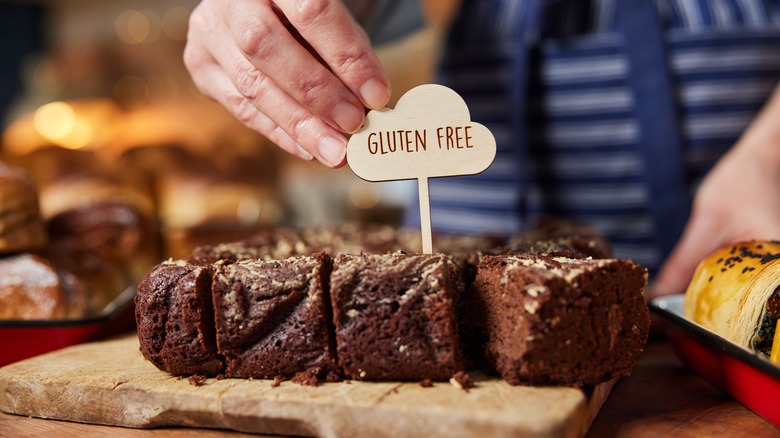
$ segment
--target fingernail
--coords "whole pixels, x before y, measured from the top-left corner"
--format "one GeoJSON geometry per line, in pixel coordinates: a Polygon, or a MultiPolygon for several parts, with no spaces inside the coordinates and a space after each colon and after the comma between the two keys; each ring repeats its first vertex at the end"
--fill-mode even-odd
{"type": "Polygon", "coordinates": [[[296,143],[296,146],[299,156],[304,159],[308,161],[310,161],[314,158],[313,155],[306,150],[299,144],[296,143]]]}
{"type": "Polygon", "coordinates": [[[360,93],[363,99],[370,109],[380,109],[386,106],[390,98],[390,89],[382,82],[377,79],[370,79],[360,87],[360,93]]]}
{"type": "Polygon", "coordinates": [[[364,114],[363,110],[358,108],[351,104],[346,102],[341,102],[332,110],[332,118],[336,123],[344,132],[351,133],[359,129],[363,122],[364,114]]]}
{"type": "Polygon", "coordinates": [[[346,153],[346,146],[344,142],[331,137],[325,137],[320,141],[319,148],[319,153],[322,159],[324,159],[327,165],[334,166],[340,164],[346,153]]]}

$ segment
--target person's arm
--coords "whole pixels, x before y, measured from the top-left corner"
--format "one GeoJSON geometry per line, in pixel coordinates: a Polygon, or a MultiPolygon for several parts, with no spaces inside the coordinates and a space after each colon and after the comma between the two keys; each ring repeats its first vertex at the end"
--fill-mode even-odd
{"type": "MultiPolygon", "coordinates": [[[[362,125],[366,108],[378,109],[384,107],[391,96],[390,84],[366,34],[342,2],[329,0],[232,0],[203,0],[192,12],[184,61],[196,84],[203,93],[219,102],[245,124],[264,135],[283,149],[304,159],[316,158],[330,167],[339,167],[345,163],[346,133],[355,131],[362,125]]],[[[379,7],[370,0],[353,0],[351,7],[379,7]]]]}
{"type": "Polygon", "coordinates": [[[724,155],[703,181],[696,194],[691,216],[681,239],[662,267],[649,293],[650,297],[667,294],[684,292],[698,263],[709,254],[722,246],[743,240],[758,239],[767,240],[780,239],[780,86],[778,86],[760,113],[728,153],[724,155]]]}

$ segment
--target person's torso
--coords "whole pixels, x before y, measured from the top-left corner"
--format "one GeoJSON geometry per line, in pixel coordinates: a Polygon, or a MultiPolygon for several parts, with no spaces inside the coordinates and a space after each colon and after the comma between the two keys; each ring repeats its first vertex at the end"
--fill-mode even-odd
{"type": "Polygon", "coordinates": [[[619,0],[561,1],[467,0],[453,27],[441,65],[440,82],[458,91],[469,105],[473,119],[488,126],[497,138],[498,152],[494,164],[481,175],[430,181],[433,229],[445,232],[513,234],[542,215],[579,218],[608,236],[618,257],[630,258],[654,271],[669,248],[681,229],[663,224],[670,212],[654,208],[674,191],[683,192],[688,204],[703,176],[734,143],[774,88],[780,75],[780,5],[777,1],[743,0],[661,0],[653,2],[654,17],[630,23],[628,32],[616,5],[619,0]],[[657,30],[664,60],[639,60],[626,41],[657,30]],[[643,134],[657,129],[647,114],[671,114],[668,130],[674,132],[674,149],[669,151],[663,136],[643,141],[643,134]],[[666,101],[661,90],[655,94],[644,79],[666,75],[666,101]],[[676,176],[664,175],[665,168],[679,169],[676,176]],[[677,178],[674,184],[658,179],[677,178]]]}

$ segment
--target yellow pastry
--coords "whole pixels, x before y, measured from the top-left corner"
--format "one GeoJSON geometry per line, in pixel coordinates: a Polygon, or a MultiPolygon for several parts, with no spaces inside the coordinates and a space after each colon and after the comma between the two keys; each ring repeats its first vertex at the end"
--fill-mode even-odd
{"type": "Polygon", "coordinates": [[[709,256],[699,264],[685,295],[684,304],[684,312],[686,317],[725,338],[743,347],[757,352],[768,357],[771,353],[776,325],[780,316],[780,242],[772,241],[749,241],[723,247],[709,256]]]}

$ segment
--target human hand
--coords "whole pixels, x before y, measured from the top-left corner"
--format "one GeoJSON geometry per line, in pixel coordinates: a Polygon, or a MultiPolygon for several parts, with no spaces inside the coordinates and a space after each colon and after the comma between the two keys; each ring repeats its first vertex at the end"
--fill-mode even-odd
{"type": "Polygon", "coordinates": [[[289,153],[308,160],[315,157],[330,168],[344,165],[347,140],[344,134],[356,131],[363,123],[366,108],[379,109],[388,103],[391,94],[389,81],[364,32],[341,2],[329,0],[235,0],[231,1],[203,0],[192,13],[184,59],[186,66],[200,90],[223,105],[247,126],[259,132],[289,153]]]}
{"type": "Polygon", "coordinates": [[[667,294],[684,292],[699,262],[720,247],[741,241],[754,239],[769,240],[780,238],[780,129],[775,121],[780,113],[780,92],[776,94],[730,152],[723,156],[702,182],[695,197],[691,216],[679,242],[661,268],[648,294],[648,298],[667,294]]]}

